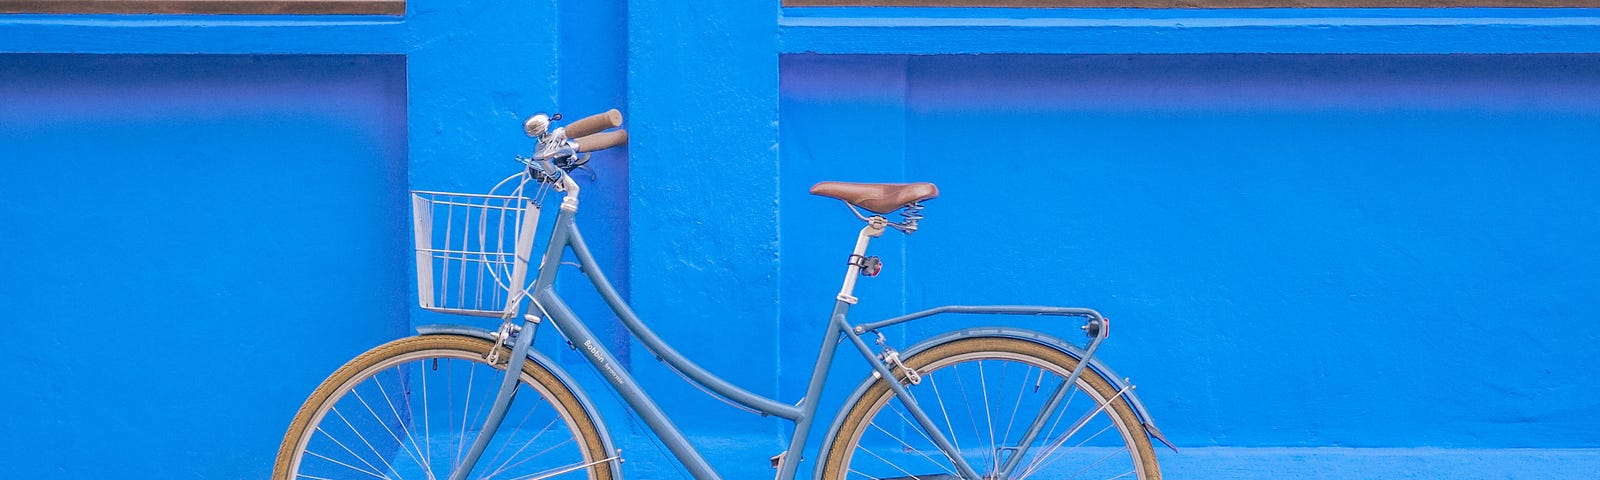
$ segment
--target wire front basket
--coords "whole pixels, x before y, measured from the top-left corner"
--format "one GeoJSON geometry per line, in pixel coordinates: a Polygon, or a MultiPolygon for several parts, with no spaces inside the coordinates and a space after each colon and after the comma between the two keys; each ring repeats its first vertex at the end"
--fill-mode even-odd
{"type": "Polygon", "coordinates": [[[512,319],[526,293],[529,263],[540,210],[537,202],[522,195],[528,177],[519,174],[505,180],[488,194],[470,194],[424,191],[412,191],[418,296],[421,308],[436,312],[512,319]],[[493,194],[509,184],[514,186],[508,194],[493,194]]]}

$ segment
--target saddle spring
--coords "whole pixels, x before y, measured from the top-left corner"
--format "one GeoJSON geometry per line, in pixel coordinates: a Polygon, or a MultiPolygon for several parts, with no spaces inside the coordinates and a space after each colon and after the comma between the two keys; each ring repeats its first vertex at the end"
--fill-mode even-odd
{"type": "Polygon", "coordinates": [[[914,202],[906,205],[900,212],[902,219],[900,222],[890,222],[889,225],[904,233],[908,234],[916,231],[918,222],[924,216],[920,213],[923,207],[920,202],[914,202]]]}

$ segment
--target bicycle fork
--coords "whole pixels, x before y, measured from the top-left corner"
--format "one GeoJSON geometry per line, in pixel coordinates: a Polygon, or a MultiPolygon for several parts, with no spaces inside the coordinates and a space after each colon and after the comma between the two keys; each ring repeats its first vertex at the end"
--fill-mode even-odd
{"type": "Polygon", "coordinates": [[[503,323],[490,350],[490,361],[491,367],[507,337],[514,335],[515,342],[510,357],[505,359],[504,376],[496,397],[488,413],[488,417],[469,450],[451,474],[448,480],[464,480],[470,474],[502,422],[513,398],[519,382],[523,363],[527,358],[527,354],[533,339],[537,321],[536,317],[528,317],[521,327],[517,327],[509,320],[503,323]]]}

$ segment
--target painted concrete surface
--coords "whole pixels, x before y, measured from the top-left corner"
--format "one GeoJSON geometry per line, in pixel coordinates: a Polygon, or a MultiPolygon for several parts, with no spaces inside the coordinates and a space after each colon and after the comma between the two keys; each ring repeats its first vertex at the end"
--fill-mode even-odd
{"type": "MultiPolygon", "coordinates": [[[[1037,303],[1093,306],[1114,319],[1114,334],[1103,356],[1132,379],[1164,430],[1180,445],[1506,448],[1595,446],[1594,388],[1587,373],[1600,359],[1590,347],[1597,336],[1593,244],[1600,236],[1593,151],[1600,133],[1600,65],[1593,56],[1482,57],[1326,56],[841,57],[790,56],[783,61],[783,157],[788,211],[834,206],[802,204],[805,185],[827,176],[880,181],[936,181],[942,188],[918,234],[880,252],[900,276],[867,282],[885,290],[886,311],[950,303],[1037,303]]],[[[821,296],[827,289],[796,282],[785,296],[821,296]]],[[[841,225],[814,240],[847,249],[841,225]]],[[[1352,475],[1366,463],[1330,461],[1352,475]]],[[[802,239],[794,258],[812,256],[802,239]]],[[[802,235],[785,229],[786,242],[802,235]]]]}
{"type": "Polygon", "coordinates": [[[399,57],[287,57],[0,55],[0,269],[1,351],[10,369],[0,400],[0,446],[5,452],[4,476],[16,478],[249,478],[263,476],[289,419],[312,386],[347,358],[407,331],[407,222],[392,213],[406,206],[404,59],[399,57]]]}
{"type": "Polygon", "coordinates": [[[1276,479],[1322,479],[1377,478],[1407,480],[1439,479],[1443,478],[1476,480],[1503,479],[1568,479],[1591,478],[1596,468],[1600,468],[1600,449],[1455,449],[1433,448],[1273,448],[1202,447],[1186,449],[1180,454],[1162,453],[1160,459],[1164,474],[1172,478],[1261,480],[1276,479]]]}
{"type": "MultiPolygon", "coordinates": [[[[695,4],[693,8],[648,0],[629,2],[628,106],[630,139],[628,280],[632,288],[631,302],[641,317],[675,345],[701,345],[714,348],[688,348],[694,361],[752,392],[769,396],[776,394],[775,372],[782,367],[773,346],[782,333],[777,322],[780,310],[777,211],[777,65],[775,28],[776,3],[727,1],[695,4]]],[[[690,411],[679,424],[728,432],[775,431],[774,420],[728,412],[720,402],[707,398],[652,360],[633,364],[647,376],[646,388],[682,403],[674,412],[690,411]]]]}
{"type": "Polygon", "coordinates": [[[1586,8],[1281,8],[1223,9],[1073,8],[1037,9],[1015,8],[881,8],[817,7],[786,9],[780,23],[783,53],[944,55],[951,54],[1189,54],[1246,53],[1311,54],[1592,53],[1600,49],[1600,9],[1586,8]]]}
{"type": "MultiPolygon", "coordinates": [[[[0,162],[19,173],[0,176],[1,271],[41,273],[6,278],[4,357],[39,369],[5,389],[3,430],[11,474],[51,478],[148,477],[243,478],[262,476],[292,411],[317,380],[357,351],[445,318],[415,310],[407,261],[405,187],[472,191],[490,186],[527,147],[518,120],[538,110],[575,116],[621,106],[634,136],[631,150],[596,156],[580,225],[610,274],[655,329],[701,364],[756,392],[796,401],[857,224],[839,203],[803,193],[814,180],[936,180],[944,190],[918,235],[876,242],[886,273],[861,284],[852,318],[866,321],[940,303],[1048,303],[1099,307],[1116,321],[1106,359],[1135,382],[1160,424],[1185,450],[1161,459],[1174,478],[1581,478],[1595,466],[1594,339],[1595,212],[1596,62],[1592,56],[1353,56],[1362,50],[1541,53],[1591,50],[1587,13],[1490,25],[1528,41],[1495,41],[1444,21],[1337,29],[1349,42],[1328,41],[1317,25],[1288,26],[1304,56],[1238,55],[1277,45],[1250,25],[1303,14],[1270,12],[1192,42],[1163,41],[1160,11],[1139,25],[987,25],[968,12],[916,13],[923,31],[849,12],[786,9],[760,2],[414,2],[401,18],[0,17],[0,51],[58,54],[0,56],[0,162]],[[90,382],[95,357],[60,356],[107,311],[121,362],[90,382]],[[1009,56],[1054,27],[1096,41],[1039,44],[1054,54],[1120,49],[1200,55],[1009,56]],[[312,209],[301,195],[259,202],[266,191],[327,192],[345,193],[312,209]],[[192,364],[188,353],[240,355],[245,374],[218,363],[192,364]],[[199,253],[190,259],[162,255],[174,245],[199,253]],[[96,251],[94,234],[116,239],[115,247],[96,251]],[[781,55],[812,50],[873,56],[781,55]],[[104,437],[72,436],[93,424],[104,437]]],[[[762,478],[787,432],[780,422],[742,413],[699,393],[630,344],[571,269],[561,286],[729,478],[762,478]]],[[[676,477],[678,471],[606,393],[593,392],[636,477],[676,477]]],[[[865,374],[847,351],[822,402],[833,404],[865,374]]],[[[555,335],[541,335],[541,345],[590,387],[598,384],[555,335]]],[[[976,319],[941,319],[890,333],[905,343],[976,319]]]]}

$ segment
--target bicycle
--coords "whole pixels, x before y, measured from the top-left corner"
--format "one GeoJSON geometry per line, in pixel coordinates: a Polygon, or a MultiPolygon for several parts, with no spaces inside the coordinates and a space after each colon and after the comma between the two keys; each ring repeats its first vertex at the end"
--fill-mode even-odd
{"type": "Polygon", "coordinates": [[[939,195],[932,183],[891,184],[817,183],[810,193],[843,201],[865,226],[860,230],[803,399],[789,404],[739,388],[696,365],[652,332],[627,305],[601,271],[574,223],[580,189],[570,173],[587,162],[589,153],[627,143],[620,113],[614,110],[551,129],[560,116],[534,115],[523,126],[538,143],[533,156],[520,159],[525,167],[485,194],[412,192],[419,302],[428,311],[501,318],[498,331],[457,324],[418,327],[418,334],[381,345],[348,362],[323,381],[298,411],[281,445],[273,478],[424,478],[428,479],[581,477],[607,479],[620,477],[621,457],[586,394],[559,365],[530,347],[539,327],[548,322],[579,352],[695,479],[721,478],[553,289],[564,254],[570,250],[585,276],[630,333],[661,361],[709,394],[762,415],[776,416],[795,424],[787,449],[771,460],[779,480],[794,479],[808,436],[819,418],[819,398],[838,348],[848,343],[872,370],[834,416],[821,445],[815,478],[1023,479],[1028,478],[1161,478],[1151,438],[1170,446],[1126,381],[1093,356],[1109,333],[1109,321],[1092,309],[1026,306],[944,306],[869,323],[851,324],[846,319],[858,277],[875,275],[883,268],[877,257],[866,255],[869,242],[890,230],[915,233],[924,202],[939,195]],[[888,327],[947,313],[1023,315],[1080,319],[1087,339],[1083,348],[1036,330],[1009,327],[971,327],[939,335],[901,349],[889,344],[881,331],[888,327]],[[540,260],[531,262],[540,209],[551,189],[562,196],[540,260]],[[898,222],[884,217],[899,211],[898,222]]]}

